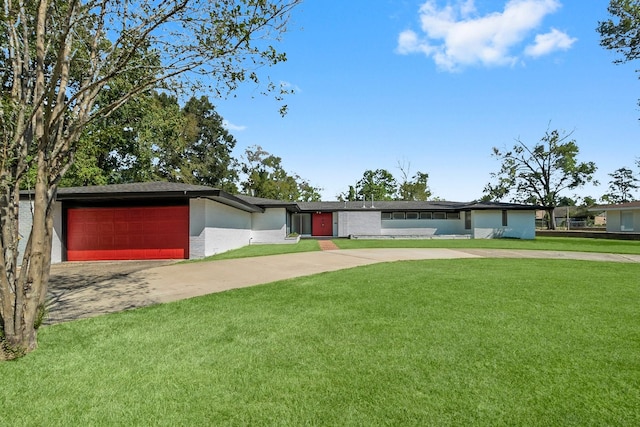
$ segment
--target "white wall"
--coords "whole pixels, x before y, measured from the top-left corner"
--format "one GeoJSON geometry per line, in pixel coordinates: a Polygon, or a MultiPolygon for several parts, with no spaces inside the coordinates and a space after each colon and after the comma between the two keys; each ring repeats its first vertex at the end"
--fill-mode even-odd
{"type": "Polygon", "coordinates": [[[268,208],[262,213],[251,213],[252,225],[251,242],[256,244],[269,243],[283,243],[287,233],[287,222],[286,224],[287,213],[285,208],[268,208]]]}
{"type": "Polygon", "coordinates": [[[62,203],[54,203],[53,208],[53,225],[52,246],[51,263],[58,263],[62,262],[63,258],[63,247],[64,247],[62,239],[63,234],[62,203]]]}
{"type": "MultiPolygon", "coordinates": [[[[624,212],[631,212],[632,218],[632,224],[624,223],[627,221],[623,221],[623,211],[615,210],[606,211],[606,216],[607,220],[606,227],[607,232],[627,232],[640,233],[640,209],[635,209],[633,210],[627,210],[624,212]],[[631,228],[628,226],[631,225],[631,228]]],[[[625,214],[629,216],[629,213],[625,214]]]]}
{"type": "Polygon", "coordinates": [[[502,226],[502,210],[488,210],[486,211],[472,211],[471,218],[473,234],[473,238],[481,239],[486,238],[510,238],[531,239],[535,238],[535,211],[507,211],[507,226],[502,226]]]}
{"type": "Polygon", "coordinates": [[[425,219],[386,220],[382,220],[382,235],[413,235],[422,236],[445,235],[449,235],[470,234],[464,228],[464,219],[433,219],[429,220],[425,219]]]}
{"type": "MultiPolygon", "coordinates": [[[[20,238],[18,246],[19,255],[18,262],[22,262],[22,257],[26,247],[26,243],[30,235],[33,222],[32,207],[32,202],[27,200],[19,200],[19,230],[20,238]]],[[[51,263],[58,263],[62,262],[63,251],[62,230],[62,203],[54,203],[53,208],[53,227],[52,242],[51,263]]]]}
{"type": "MultiPolygon", "coordinates": [[[[348,237],[351,235],[381,235],[381,211],[341,211],[337,213],[338,230],[337,235],[339,237],[348,237]]],[[[335,233],[335,226],[334,228],[334,235],[335,233]]]]}
{"type": "Polygon", "coordinates": [[[248,245],[251,238],[251,214],[208,199],[190,199],[190,258],[199,258],[209,256],[248,245]]]}
{"type": "Polygon", "coordinates": [[[33,218],[31,208],[32,203],[27,200],[19,200],[19,233],[20,239],[18,243],[18,253],[19,251],[18,262],[20,263],[22,262],[22,258],[31,229],[33,221],[33,218]]]}

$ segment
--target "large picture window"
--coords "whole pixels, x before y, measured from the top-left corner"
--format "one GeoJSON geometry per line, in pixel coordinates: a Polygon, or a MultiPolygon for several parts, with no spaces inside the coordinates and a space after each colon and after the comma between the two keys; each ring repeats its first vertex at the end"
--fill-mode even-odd
{"type": "Polygon", "coordinates": [[[291,233],[297,233],[301,235],[312,235],[311,226],[311,213],[294,213],[291,217],[291,233]]]}

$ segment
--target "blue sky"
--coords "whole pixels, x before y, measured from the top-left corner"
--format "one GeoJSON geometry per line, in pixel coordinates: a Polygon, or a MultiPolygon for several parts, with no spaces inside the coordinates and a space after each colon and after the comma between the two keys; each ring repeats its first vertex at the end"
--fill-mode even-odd
{"type": "Polygon", "coordinates": [[[383,168],[400,178],[399,164],[410,165],[410,172],[428,172],[433,195],[449,201],[469,201],[481,197],[484,186],[501,164],[491,156],[492,147],[511,147],[517,138],[530,145],[538,142],[548,128],[570,131],[581,149],[579,160],[596,162],[600,184],[564,194],[599,197],[607,191],[609,173],[623,166],[635,168],[634,161],[640,154],[640,112],[637,102],[640,97],[640,81],[634,71],[640,64],[613,65],[616,54],[600,47],[596,24],[607,17],[608,0],[462,0],[307,0],[294,11],[288,31],[279,47],[288,54],[288,62],[267,70],[273,81],[289,83],[297,92],[286,99],[290,112],[281,119],[276,101],[259,96],[252,97],[249,90],[240,91],[236,98],[217,102],[218,112],[225,118],[238,142],[235,153],[239,157],[247,146],[257,145],[282,158],[284,167],[322,188],[323,200],[333,200],[361,177],[365,170],[383,168]]]}

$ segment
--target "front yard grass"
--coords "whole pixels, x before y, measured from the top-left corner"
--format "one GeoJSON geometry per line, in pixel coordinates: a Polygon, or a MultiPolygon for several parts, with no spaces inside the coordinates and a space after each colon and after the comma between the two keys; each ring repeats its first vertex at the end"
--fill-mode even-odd
{"type": "MultiPolygon", "coordinates": [[[[345,239],[333,239],[334,243],[341,249],[394,248],[448,248],[455,249],[470,248],[493,249],[521,249],[589,252],[632,254],[640,254],[640,241],[553,237],[538,237],[532,240],[504,239],[384,239],[377,240],[345,239]]],[[[247,246],[202,259],[185,261],[186,262],[193,262],[283,254],[301,252],[316,251],[320,250],[316,239],[302,239],[296,244],[279,244],[253,245],[247,246]]]]}
{"type": "Polygon", "coordinates": [[[333,241],[342,249],[385,248],[452,248],[513,249],[544,250],[590,252],[632,254],[640,254],[640,241],[560,237],[537,237],[531,240],[509,239],[414,239],[410,240],[394,239],[366,240],[354,239],[337,239],[333,241]]]}
{"type": "Polygon", "coordinates": [[[640,265],[563,260],[463,259],[387,263],[311,276],[43,328],[40,332],[40,349],[21,360],[0,364],[2,421],[5,425],[566,425],[640,425],[640,265]]]}
{"type": "Polygon", "coordinates": [[[318,251],[320,250],[317,239],[304,239],[297,243],[287,244],[260,244],[250,245],[211,256],[200,259],[185,261],[186,262],[195,262],[217,260],[252,257],[259,256],[278,255],[301,252],[318,251]]]}

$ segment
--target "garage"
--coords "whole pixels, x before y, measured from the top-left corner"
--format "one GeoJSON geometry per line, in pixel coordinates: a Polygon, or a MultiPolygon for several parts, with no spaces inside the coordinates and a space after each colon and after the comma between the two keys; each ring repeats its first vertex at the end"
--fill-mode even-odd
{"type": "Polygon", "coordinates": [[[189,205],[178,206],[132,206],[110,207],[75,207],[66,210],[66,249],[68,261],[117,260],[169,259],[187,259],[189,255],[189,205]]]}

